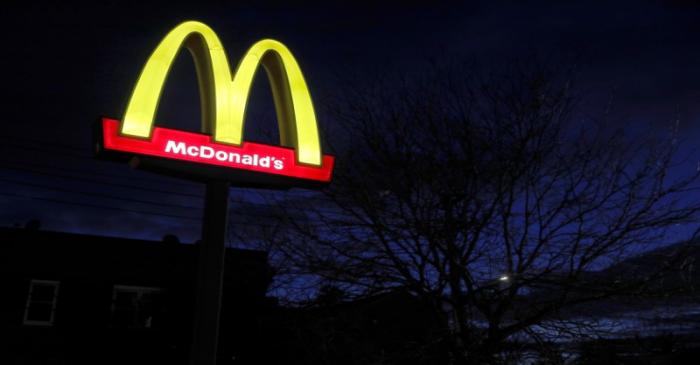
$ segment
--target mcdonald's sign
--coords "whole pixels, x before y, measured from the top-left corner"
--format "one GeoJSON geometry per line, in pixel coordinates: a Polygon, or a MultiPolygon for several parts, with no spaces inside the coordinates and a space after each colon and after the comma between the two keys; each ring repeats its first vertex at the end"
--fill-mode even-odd
{"type": "Polygon", "coordinates": [[[170,31],[151,54],[138,79],[121,122],[115,119],[103,118],[98,123],[97,146],[98,156],[125,158],[166,171],[198,177],[216,177],[251,185],[267,184],[287,186],[330,182],[335,158],[322,153],[315,113],[311,98],[301,70],[290,50],[277,40],[265,39],[254,44],[243,57],[233,76],[223,46],[213,29],[200,22],[186,21],[170,31]],[[201,134],[154,126],[154,119],[163,86],[171,65],[182,46],[188,49],[193,57],[199,84],[202,115],[201,134]],[[244,118],[250,88],[259,64],[266,70],[272,91],[278,121],[280,140],[279,146],[243,141],[244,118]]]}

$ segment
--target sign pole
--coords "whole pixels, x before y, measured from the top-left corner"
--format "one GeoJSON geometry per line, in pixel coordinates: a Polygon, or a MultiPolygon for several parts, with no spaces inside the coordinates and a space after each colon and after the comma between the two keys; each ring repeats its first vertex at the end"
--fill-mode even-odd
{"type": "Polygon", "coordinates": [[[206,185],[202,239],[199,246],[198,270],[196,288],[196,303],[194,329],[190,358],[190,365],[216,365],[217,351],[224,265],[229,193],[230,184],[226,181],[209,181],[206,185]]]}

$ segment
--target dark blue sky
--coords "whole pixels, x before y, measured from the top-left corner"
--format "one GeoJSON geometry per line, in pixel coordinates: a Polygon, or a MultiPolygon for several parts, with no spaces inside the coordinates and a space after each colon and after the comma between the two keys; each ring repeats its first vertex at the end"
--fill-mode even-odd
{"type": "MultiPolygon", "coordinates": [[[[2,12],[3,78],[0,183],[0,225],[13,225],[38,217],[46,229],[158,239],[166,233],[176,233],[185,241],[195,240],[199,234],[198,209],[203,188],[194,184],[130,170],[128,166],[91,160],[91,125],[100,114],[120,118],[136,77],[151,51],[170,28],[184,20],[195,19],[209,24],[221,37],[233,64],[254,41],[267,36],[281,40],[296,54],[317,103],[344,88],[337,75],[350,73],[361,79],[390,69],[419,73],[427,60],[444,54],[464,56],[490,63],[536,53],[555,64],[562,61],[577,68],[578,85],[586,97],[579,119],[584,124],[586,115],[599,113],[613,100],[611,121],[633,131],[651,128],[664,132],[673,120],[679,119],[684,138],[692,145],[700,139],[700,6],[688,1],[553,1],[531,2],[509,1],[465,2],[404,1],[372,2],[304,2],[300,4],[258,1],[212,2],[171,5],[166,2],[111,2],[88,5],[50,4],[23,2],[7,6],[2,12]]],[[[184,53],[177,61],[166,86],[157,120],[175,128],[198,129],[199,115],[196,81],[190,58],[184,53]]],[[[261,76],[258,81],[247,123],[263,129],[274,129],[271,99],[261,76]]],[[[234,189],[232,198],[251,200],[252,194],[234,189]]],[[[250,206],[233,205],[232,209],[248,211],[250,206]]]]}

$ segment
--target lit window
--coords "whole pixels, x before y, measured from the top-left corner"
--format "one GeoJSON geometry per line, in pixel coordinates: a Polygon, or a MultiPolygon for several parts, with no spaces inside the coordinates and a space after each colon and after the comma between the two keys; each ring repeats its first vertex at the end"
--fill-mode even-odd
{"type": "Polygon", "coordinates": [[[112,300],[112,327],[119,328],[153,328],[153,318],[157,311],[160,304],[160,295],[162,291],[160,288],[115,285],[112,300]]]}
{"type": "Polygon", "coordinates": [[[26,304],[23,323],[26,325],[33,325],[52,326],[54,321],[55,307],[58,294],[59,285],[59,281],[32,280],[30,286],[26,304]]]}

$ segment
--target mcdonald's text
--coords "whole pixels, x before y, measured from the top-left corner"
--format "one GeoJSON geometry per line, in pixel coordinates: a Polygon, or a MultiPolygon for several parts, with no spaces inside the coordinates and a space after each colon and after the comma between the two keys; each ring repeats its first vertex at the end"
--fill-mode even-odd
{"type": "Polygon", "coordinates": [[[261,156],[257,154],[249,155],[215,149],[209,146],[203,145],[195,146],[186,144],[186,142],[172,140],[168,140],[165,147],[165,152],[192,156],[210,160],[214,158],[219,161],[227,161],[233,165],[256,166],[260,166],[266,168],[270,168],[272,164],[274,169],[279,170],[283,169],[284,165],[284,161],[271,156],[261,156]]]}

